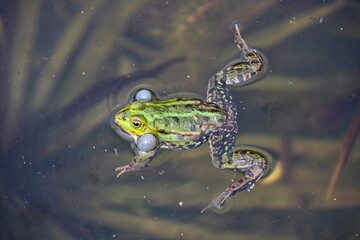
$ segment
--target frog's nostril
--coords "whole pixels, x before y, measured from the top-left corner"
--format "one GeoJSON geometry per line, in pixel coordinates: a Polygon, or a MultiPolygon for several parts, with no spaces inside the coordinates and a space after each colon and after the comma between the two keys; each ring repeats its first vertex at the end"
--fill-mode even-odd
{"type": "Polygon", "coordinates": [[[119,113],[117,115],[116,113],[114,120],[115,120],[115,124],[119,126],[119,121],[123,120],[123,114],[119,113]]]}
{"type": "Polygon", "coordinates": [[[124,114],[122,113],[117,113],[115,117],[116,120],[124,120],[124,114]]]}

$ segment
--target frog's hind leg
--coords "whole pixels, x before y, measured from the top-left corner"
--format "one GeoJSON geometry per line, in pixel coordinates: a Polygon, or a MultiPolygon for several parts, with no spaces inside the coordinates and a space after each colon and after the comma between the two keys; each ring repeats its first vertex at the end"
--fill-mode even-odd
{"type": "Polygon", "coordinates": [[[239,181],[232,184],[227,188],[219,195],[207,206],[200,212],[202,213],[209,208],[213,207],[220,208],[224,205],[226,201],[230,196],[235,195],[238,191],[250,190],[254,185],[261,177],[266,172],[268,164],[267,153],[259,149],[253,148],[251,149],[239,149],[235,150],[230,163],[220,165],[220,169],[239,171],[245,172],[243,177],[239,181]]]}
{"type": "Polygon", "coordinates": [[[248,84],[260,78],[266,71],[265,62],[264,58],[261,53],[254,49],[249,48],[244,40],[241,36],[240,31],[237,25],[235,25],[235,42],[240,50],[242,55],[245,59],[245,61],[236,60],[230,64],[224,69],[217,74],[219,73],[225,76],[225,81],[226,85],[234,85],[238,86],[248,84]]]}
{"type": "Polygon", "coordinates": [[[209,146],[210,154],[213,163],[215,167],[220,168],[222,164],[228,163],[232,156],[233,148],[235,143],[238,130],[236,118],[237,116],[237,109],[230,92],[227,88],[224,82],[221,81],[221,79],[217,79],[217,76],[213,76],[209,81],[208,87],[207,98],[207,102],[215,104],[226,112],[226,118],[224,122],[222,127],[211,133],[209,137],[209,146]]]}

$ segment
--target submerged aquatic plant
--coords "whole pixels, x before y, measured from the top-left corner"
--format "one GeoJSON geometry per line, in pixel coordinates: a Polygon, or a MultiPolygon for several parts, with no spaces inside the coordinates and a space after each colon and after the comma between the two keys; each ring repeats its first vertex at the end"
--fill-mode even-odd
{"type": "MultiPolygon", "coordinates": [[[[119,91],[143,79],[155,77],[174,64],[183,61],[184,57],[177,57],[166,60],[150,68],[123,75],[117,74],[110,62],[114,56],[111,52],[123,35],[116,35],[114,31],[125,32],[126,24],[108,25],[113,21],[119,21],[124,15],[118,15],[111,19],[102,18],[103,23],[93,24],[100,8],[106,11],[107,6],[96,0],[90,4],[68,6],[67,13],[71,15],[71,22],[64,19],[56,19],[66,23],[64,30],[52,34],[56,35],[55,43],[49,41],[44,45],[51,48],[48,53],[43,45],[47,37],[48,23],[41,22],[41,17],[46,18],[46,10],[56,11],[59,6],[54,3],[41,3],[41,1],[18,4],[18,14],[3,19],[2,23],[17,25],[13,31],[3,28],[1,32],[2,39],[9,41],[13,40],[12,44],[3,42],[2,56],[3,72],[1,79],[3,95],[1,125],[1,189],[2,193],[1,204],[4,219],[9,227],[1,229],[1,239],[22,238],[28,234],[26,229],[50,223],[50,229],[59,224],[70,229],[69,232],[76,233],[80,229],[74,229],[61,219],[72,218],[73,214],[64,209],[66,194],[78,187],[79,178],[72,176],[83,178],[82,174],[73,174],[82,168],[82,162],[88,154],[82,150],[88,143],[88,139],[101,128],[108,126],[108,120],[114,107],[109,105],[109,98],[119,94],[119,91]],[[73,15],[71,7],[85,9],[73,15]],[[91,31],[91,27],[98,24],[101,32],[91,31]],[[92,56],[96,57],[85,63],[83,60],[92,56]],[[104,25],[107,29],[102,29],[104,25]]],[[[122,50],[136,55],[139,47],[134,43],[133,46],[123,46],[122,50]]],[[[136,4],[119,3],[117,7],[124,7],[131,12],[136,10],[136,4]]],[[[88,181],[95,183],[99,181],[97,174],[88,174],[88,181]]],[[[39,233],[35,230],[33,238],[39,233]]]]}

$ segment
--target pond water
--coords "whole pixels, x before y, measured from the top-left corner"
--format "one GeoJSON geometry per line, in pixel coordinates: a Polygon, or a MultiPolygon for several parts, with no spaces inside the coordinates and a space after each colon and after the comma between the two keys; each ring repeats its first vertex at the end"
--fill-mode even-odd
{"type": "Polygon", "coordinates": [[[210,0],[206,1],[34,1],[3,1],[0,11],[0,157],[0,185],[1,239],[276,239],[360,239],[360,176],[360,142],[358,138],[360,127],[360,32],[357,24],[360,20],[360,4],[356,1],[267,1],[210,0]],[[208,79],[233,59],[239,57],[239,51],[234,42],[233,27],[236,22],[240,26],[243,37],[249,46],[259,50],[267,59],[267,75],[249,85],[230,89],[238,109],[238,127],[237,144],[250,144],[268,149],[274,159],[270,173],[249,192],[241,192],[229,199],[223,209],[199,213],[215,197],[233,182],[241,178],[241,173],[218,170],[212,166],[208,145],[186,151],[163,150],[146,169],[116,177],[115,168],[129,163],[134,155],[130,142],[118,135],[110,125],[115,110],[128,104],[135,89],[142,87],[151,88],[161,98],[172,96],[194,96],[205,99],[208,79]]]}

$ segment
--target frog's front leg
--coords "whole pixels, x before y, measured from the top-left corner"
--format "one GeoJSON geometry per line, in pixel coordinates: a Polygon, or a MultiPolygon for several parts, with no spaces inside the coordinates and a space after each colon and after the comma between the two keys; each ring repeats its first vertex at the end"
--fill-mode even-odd
{"type": "Polygon", "coordinates": [[[156,138],[153,134],[144,134],[137,139],[136,146],[135,143],[133,147],[136,154],[132,161],[127,165],[120,167],[116,168],[115,171],[119,171],[120,172],[117,174],[117,178],[118,177],[124,173],[134,171],[138,171],[146,167],[150,162],[157,154],[158,151],[160,147],[156,138]]]}
{"type": "Polygon", "coordinates": [[[118,167],[115,170],[115,171],[120,173],[117,174],[117,178],[118,177],[124,173],[128,172],[137,171],[138,171],[148,166],[148,165],[151,161],[157,154],[158,148],[154,149],[155,150],[144,152],[146,151],[138,151],[138,152],[134,157],[132,161],[128,164],[124,166],[118,167]]]}
{"type": "Polygon", "coordinates": [[[231,161],[228,163],[219,165],[220,169],[228,170],[239,171],[245,172],[243,177],[239,181],[232,184],[227,188],[219,195],[207,206],[200,212],[202,213],[209,208],[213,207],[220,208],[224,205],[226,201],[230,196],[235,195],[238,191],[250,190],[254,185],[261,177],[267,169],[268,163],[265,154],[261,154],[264,151],[253,148],[251,149],[239,149],[234,151],[231,161]]]}

